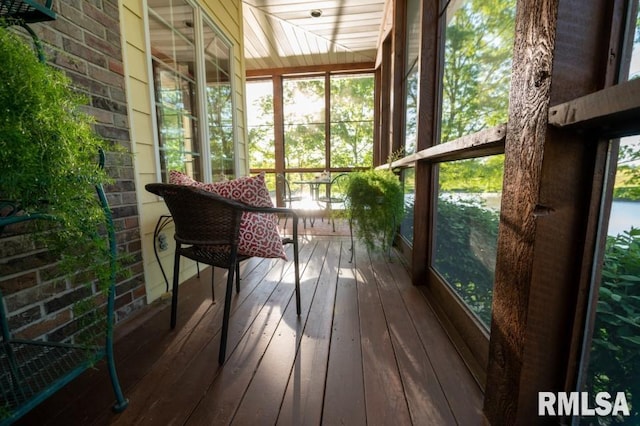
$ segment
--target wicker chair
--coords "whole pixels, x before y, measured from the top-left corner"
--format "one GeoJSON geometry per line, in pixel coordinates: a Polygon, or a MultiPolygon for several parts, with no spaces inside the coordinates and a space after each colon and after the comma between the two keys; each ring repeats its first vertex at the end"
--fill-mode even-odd
{"type": "Polygon", "coordinates": [[[176,248],[175,252],[171,320],[171,328],[175,328],[177,311],[180,256],[213,266],[224,268],[228,270],[219,358],[219,363],[223,364],[225,360],[231,300],[234,277],[236,274],[236,291],[239,291],[239,263],[250,257],[238,253],[238,242],[242,212],[271,213],[284,214],[292,217],[293,225],[292,238],[283,239],[283,244],[293,244],[294,250],[295,286],[297,314],[300,315],[300,298],[297,227],[298,220],[297,215],[291,209],[254,207],[243,203],[222,197],[207,191],[190,186],[155,183],[145,185],[147,191],[162,196],[174,220],[176,248]]]}

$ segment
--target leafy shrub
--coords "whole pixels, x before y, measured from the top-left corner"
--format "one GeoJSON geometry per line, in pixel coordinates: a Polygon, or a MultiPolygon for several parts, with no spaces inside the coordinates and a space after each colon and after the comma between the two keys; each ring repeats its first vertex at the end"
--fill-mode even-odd
{"type": "Polygon", "coordinates": [[[81,111],[86,100],[73,90],[70,80],[62,73],[39,61],[31,47],[10,30],[0,27],[0,141],[0,162],[2,169],[0,176],[0,200],[10,200],[19,206],[20,214],[41,213],[53,218],[55,222],[43,221],[31,222],[37,232],[31,234],[40,246],[44,245],[60,258],[59,269],[66,274],[75,273],[73,286],[81,281],[91,283],[97,280],[104,289],[111,279],[110,253],[105,232],[106,215],[96,197],[95,186],[109,182],[107,175],[98,165],[98,152],[104,142],[93,133],[91,117],[81,111]]]}
{"type": "Polygon", "coordinates": [[[393,242],[397,228],[401,223],[404,213],[404,195],[401,184],[397,176],[391,170],[366,170],[368,171],[350,173],[346,185],[346,207],[351,219],[355,222],[355,229],[356,237],[363,241],[368,249],[374,249],[379,241],[383,250],[388,249],[393,242]]]}
{"type": "MultiPolygon", "coordinates": [[[[614,237],[610,236],[607,239],[597,310],[588,374],[587,390],[593,395],[598,392],[626,391],[628,403],[632,403],[632,397],[639,401],[640,396],[640,229],[632,228],[614,237]]],[[[640,406],[630,406],[630,417],[615,419],[599,419],[600,424],[605,424],[623,422],[627,424],[640,424],[640,406]]]]}
{"type": "Polygon", "coordinates": [[[491,320],[491,310],[495,255],[499,218],[497,213],[482,206],[481,200],[453,200],[441,197],[438,201],[436,224],[435,261],[435,267],[442,276],[456,291],[461,298],[482,321],[488,326],[491,320]],[[474,233],[481,233],[479,247],[474,247],[474,233]],[[480,255],[480,250],[494,254],[483,259],[480,255]]]}

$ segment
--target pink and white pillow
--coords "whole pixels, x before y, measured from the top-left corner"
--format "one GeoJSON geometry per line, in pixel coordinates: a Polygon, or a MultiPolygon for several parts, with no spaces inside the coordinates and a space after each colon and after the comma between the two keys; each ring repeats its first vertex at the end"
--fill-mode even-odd
{"type": "MultiPolygon", "coordinates": [[[[281,258],[286,260],[286,256],[278,230],[277,223],[277,215],[270,213],[264,213],[244,212],[241,220],[238,251],[243,255],[267,258],[281,258]]],[[[233,180],[206,184],[195,180],[181,172],[173,170],[170,173],[169,183],[180,185],[194,186],[214,193],[223,197],[239,201],[255,207],[274,207],[266,185],[264,171],[256,176],[241,177],[233,180]]]]}

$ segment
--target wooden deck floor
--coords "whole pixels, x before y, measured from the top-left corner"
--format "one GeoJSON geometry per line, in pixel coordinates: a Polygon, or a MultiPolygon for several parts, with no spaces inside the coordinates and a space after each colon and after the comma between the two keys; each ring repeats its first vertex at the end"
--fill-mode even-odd
{"type": "MultiPolygon", "coordinates": [[[[447,338],[419,289],[412,286],[406,271],[398,258],[388,262],[383,255],[369,255],[358,246],[354,262],[350,263],[349,238],[304,236],[301,243],[302,316],[296,317],[293,286],[292,263],[280,260],[252,259],[242,264],[242,292],[234,294],[226,363],[220,368],[217,361],[223,300],[212,304],[210,292],[210,268],[181,286],[177,328],[170,331],[168,301],[157,303],[133,320],[119,327],[116,348],[117,367],[121,382],[130,404],[125,412],[115,415],[109,410],[113,395],[103,364],[77,379],[23,418],[18,424],[39,425],[139,424],[150,425],[272,425],[339,425],[383,424],[400,425],[482,425],[481,392],[447,338]]],[[[216,296],[223,297],[224,275],[217,273],[216,296]]]]}

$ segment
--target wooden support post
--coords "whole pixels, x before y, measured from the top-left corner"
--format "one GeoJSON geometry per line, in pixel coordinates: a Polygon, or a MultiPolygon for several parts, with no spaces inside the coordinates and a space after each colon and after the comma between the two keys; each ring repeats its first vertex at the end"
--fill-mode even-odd
{"type": "MultiPolygon", "coordinates": [[[[273,99],[274,121],[274,141],[275,171],[276,174],[284,174],[284,157],[285,153],[284,132],[283,98],[283,79],[282,75],[274,75],[272,80],[273,84],[273,99]]],[[[276,195],[276,202],[277,206],[285,206],[285,201],[283,198],[284,188],[277,188],[276,195]]],[[[276,180],[276,185],[283,185],[282,181],[276,180]]]]}
{"type": "Polygon", "coordinates": [[[488,422],[498,425],[529,424],[533,418],[537,424],[557,424],[558,418],[537,416],[538,391],[570,391],[571,360],[579,348],[571,344],[582,294],[588,289],[590,266],[593,262],[593,218],[588,218],[601,197],[595,177],[603,176],[602,145],[607,143],[592,135],[554,129],[548,122],[549,107],[604,88],[608,57],[608,37],[611,30],[611,4],[604,0],[519,0],[517,5],[516,30],[508,123],[505,145],[505,168],[494,293],[490,348],[484,411],[488,422]]]}

